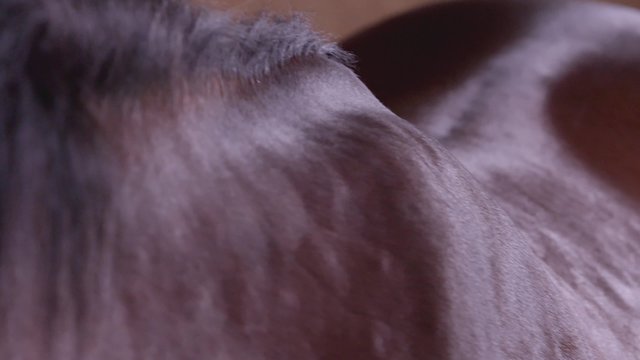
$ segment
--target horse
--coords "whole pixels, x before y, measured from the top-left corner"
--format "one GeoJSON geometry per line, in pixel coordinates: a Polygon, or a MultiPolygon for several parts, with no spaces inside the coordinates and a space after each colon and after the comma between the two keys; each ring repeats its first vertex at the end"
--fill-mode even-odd
{"type": "MultiPolygon", "coordinates": [[[[634,212],[606,218],[612,223],[594,224],[603,211],[631,206],[622,196],[613,199],[613,187],[594,186],[596,170],[564,174],[580,183],[548,196],[557,205],[579,188],[601,190],[611,202],[593,210],[578,202],[573,207],[592,218],[571,225],[588,235],[593,264],[569,270],[581,276],[572,289],[553,269],[538,247],[539,234],[564,238],[569,247],[573,238],[537,225],[527,229],[512,208],[479,176],[478,167],[469,165],[455,146],[395,114],[375,97],[351,68],[365,69],[365,55],[358,66],[340,47],[312,31],[302,19],[266,15],[253,19],[238,19],[227,13],[173,0],[7,0],[0,2],[0,358],[5,359],[509,359],[520,358],[625,359],[634,357],[635,316],[633,267],[637,246],[633,241],[634,212]],[[580,290],[607,289],[592,301],[619,301],[605,315],[625,314],[617,320],[594,312],[580,290]],[[623,249],[617,264],[603,261],[619,246],[597,247],[600,231],[607,229],[623,249]],[[599,283],[585,284],[593,270],[602,270],[599,283]],[[611,332],[614,325],[628,330],[627,338],[611,332]]],[[[532,215],[551,224],[564,220],[547,208],[532,215]]],[[[491,154],[497,167],[510,154],[491,154]]],[[[509,192],[509,179],[503,176],[504,193],[509,192]]],[[[564,159],[578,156],[567,150],[564,159]]]]}
{"type": "MultiPolygon", "coordinates": [[[[444,3],[426,7],[390,20],[346,40],[344,47],[356,54],[360,62],[358,68],[362,80],[385,105],[445,147],[464,167],[527,237],[528,245],[557,285],[578,320],[588,330],[581,336],[592,348],[587,355],[566,354],[552,349],[576,349],[569,343],[557,346],[553,326],[540,326],[523,345],[512,342],[501,352],[487,347],[459,354],[453,358],[506,358],[549,359],[571,358],[636,359],[640,357],[640,89],[640,13],[635,9],[607,4],[576,2],[517,2],[485,0],[444,3]],[[536,352],[529,344],[539,344],[536,352]]],[[[498,293],[513,299],[513,292],[501,288],[500,282],[510,274],[497,272],[492,283],[498,293]]],[[[537,300],[528,303],[534,310],[521,309],[522,319],[533,319],[531,312],[541,311],[539,323],[545,318],[537,300]]],[[[506,342],[499,338],[488,343],[497,346],[506,342]]],[[[547,317],[559,316],[555,311],[548,311],[547,317]]]]}

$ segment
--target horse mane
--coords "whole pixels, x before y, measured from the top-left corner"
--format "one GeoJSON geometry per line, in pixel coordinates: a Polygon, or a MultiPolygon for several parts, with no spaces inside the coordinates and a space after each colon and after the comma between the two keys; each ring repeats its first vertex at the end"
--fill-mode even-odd
{"type": "Polygon", "coordinates": [[[303,16],[282,17],[268,14],[241,20],[226,12],[202,8],[175,0],[109,0],[101,2],[88,0],[7,0],[0,3],[0,29],[2,36],[0,43],[0,53],[6,65],[40,61],[51,69],[68,72],[51,76],[64,77],[65,82],[74,82],[86,85],[104,87],[123,82],[134,84],[144,80],[144,75],[153,80],[159,76],[177,72],[181,74],[197,74],[201,71],[247,79],[263,76],[295,58],[321,56],[344,62],[349,62],[349,55],[311,29],[303,16]]]}
{"type": "MultiPolygon", "coordinates": [[[[90,312],[92,287],[100,275],[95,273],[101,265],[106,238],[122,235],[109,233],[108,214],[117,171],[113,171],[113,148],[104,115],[91,110],[90,103],[96,99],[116,97],[135,99],[151,87],[171,88],[174,80],[196,80],[206,77],[218,78],[221,84],[239,80],[250,85],[297,59],[319,57],[340,62],[348,61],[349,56],[332,43],[313,32],[302,17],[283,18],[266,14],[250,20],[237,20],[227,13],[209,10],[171,0],[106,0],[7,0],[0,3],[0,317],[4,322],[0,332],[0,358],[30,357],[23,352],[30,347],[27,333],[49,333],[49,347],[57,346],[52,335],[72,325],[80,334],[90,312]],[[76,325],[60,324],[61,318],[72,318],[76,325]]],[[[64,350],[49,349],[64,358],[64,350]]]]}

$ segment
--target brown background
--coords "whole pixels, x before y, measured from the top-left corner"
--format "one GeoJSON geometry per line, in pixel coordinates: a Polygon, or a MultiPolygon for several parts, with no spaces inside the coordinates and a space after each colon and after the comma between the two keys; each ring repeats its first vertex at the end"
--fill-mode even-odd
{"type": "MultiPolygon", "coordinates": [[[[268,10],[283,13],[290,13],[294,11],[301,11],[307,13],[316,29],[332,36],[336,39],[341,39],[352,34],[357,31],[374,24],[381,20],[424,4],[443,0],[217,0],[196,0],[200,2],[213,3],[224,8],[230,8],[242,12],[254,12],[260,10],[268,10]]],[[[640,7],[640,0],[612,0],[612,2],[624,3],[640,7]]]]}

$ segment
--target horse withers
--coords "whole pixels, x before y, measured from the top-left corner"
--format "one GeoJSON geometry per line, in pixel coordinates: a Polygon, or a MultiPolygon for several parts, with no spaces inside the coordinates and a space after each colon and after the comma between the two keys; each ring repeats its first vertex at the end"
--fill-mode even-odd
{"type": "MultiPolygon", "coordinates": [[[[540,326],[538,336],[525,344],[537,343],[538,354],[514,343],[509,358],[570,358],[637,359],[640,354],[640,142],[640,13],[634,9],[602,4],[579,2],[545,2],[463,1],[430,6],[389,21],[350,39],[344,45],[359,57],[358,71],[363,80],[387,106],[443,145],[473,176],[527,237],[528,246],[543,263],[545,270],[566,295],[566,302],[579,319],[572,322],[589,330],[581,336],[590,346],[589,355],[563,355],[555,349],[573,349],[574,345],[564,344],[546,334],[555,333],[555,326],[540,326]]],[[[524,318],[535,319],[529,310],[520,314],[524,318]]],[[[549,308],[546,318],[557,315],[549,308]]],[[[530,306],[537,307],[538,300],[531,299],[530,306]]]]}

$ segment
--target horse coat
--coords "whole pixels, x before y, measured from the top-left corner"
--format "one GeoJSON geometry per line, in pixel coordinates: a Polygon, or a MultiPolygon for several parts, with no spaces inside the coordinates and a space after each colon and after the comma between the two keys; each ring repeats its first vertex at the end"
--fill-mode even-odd
{"type": "MultiPolygon", "coordinates": [[[[349,56],[312,32],[300,21],[265,17],[250,21],[237,21],[223,13],[171,1],[8,0],[0,3],[0,338],[1,359],[632,359],[638,356],[638,275],[637,208],[633,193],[633,119],[636,89],[634,48],[638,17],[633,11],[589,5],[547,5],[487,3],[430,8],[419,17],[446,9],[454,15],[476,5],[522,31],[509,32],[513,53],[494,39],[488,48],[476,45],[485,62],[470,57],[461,74],[452,57],[437,91],[429,91],[426,81],[411,89],[399,70],[410,70],[419,81],[424,67],[381,67],[378,74],[395,77],[396,104],[375,86],[375,50],[364,38],[346,45],[360,56],[363,78],[386,104],[410,121],[400,118],[379,102],[347,65],[349,56]],[[612,61],[559,66],[534,45],[564,41],[612,61]],[[626,91],[595,98],[587,112],[573,94],[603,87],[617,89],[624,83],[626,91]],[[600,116],[612,103],[617,105],[615,132],[604,131],[600,116]],[[594,142],[613,142],[616,133],[623,141],[604,152],[585,146],[594,142]],[[616,40],[627,44],[622,52],[606,51],[616,40]],[[588,121],[588,131],[580,123],[553,121],[557,118],[588,121]],[[624,172],[605,157],[623,159],[624,172]]],[[[582,57],[578,50],[555,45],[563,65],[582,57]]]]}
{"type": "MultiPolygon", "coordinates": [[[[560,346],[561,352],[552,353],[544,334],[555,327],[542,326],[536,353],[532,348],[481,356],[482,350],[475,349],[459,357],[496,358],[584,358],[635,359],[640,357],[640,273],[639,232],[640,147],[637,140],[640,134],[640,14],[635,10],[611,5],[567,2],[457,2],[428,7],[390,21],[348,40],[344,46],[358,55],[361,78],[386,105],[443,145],[473,176],[527,237],[527,243],[566,298],[565,303],[587,330],[581,337],[592,349],[582,354],[561,351],[575,348],[566,344],[560,346]]],[[[492,282],[499,288],[500,278],[509,277],[508,273],[496,276],[492,282]]],[[[531,318],[533,312],[525,310],[521,315],[523,319],[531,318]]],[[[534,309],[539,300],[530,299],[534,309]]]]}

